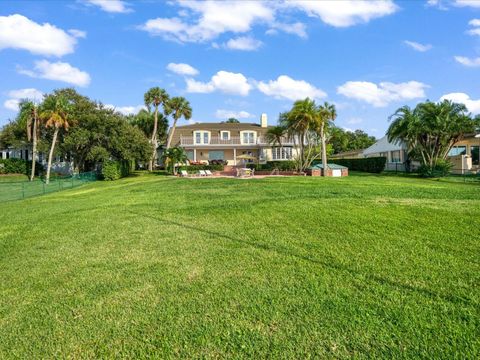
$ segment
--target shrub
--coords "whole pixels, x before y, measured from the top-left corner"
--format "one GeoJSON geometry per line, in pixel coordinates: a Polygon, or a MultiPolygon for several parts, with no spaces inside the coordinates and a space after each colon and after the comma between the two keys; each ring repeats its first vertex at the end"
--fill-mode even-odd
{"type": "MultiPolygon", "coordinates": [[[[32,161],[28,161],[21,159],[13,158],[8,159],[0,159],[0,174],[23,174],[30,175],[31,168],[32,164],[32,161]]],[[[43,172],[43,167],[40,163],[36,162],[35,171],[37,175],[43,172]]]]}
{"type": "Polygon", "coordinates": [[[442,177],[446,176],[451,172],[453,165],[450,161],[444,160],[438,160],[436,165],[432,167],[431,167],[427,165],[421,165],[418,170],[418,172],[421,176],[426,177],[442,177]]]}
{"type": "Polygon", "coordinates": [[[386,157],[372,157],[368,158],[343,159],[335,159],[330,162],[340,165],[345,166],[349,168],[349,170],[366,172],[371,173],[381,173],[385,168],[386,161],[386,157]]]}
{"type": "Polygon", "coordinates": [[[276,169],[277,169],[281,171],[291,171],[296,170],[296,165],[294,161],[268,161],[268,162],[264,164],[260,164],[250,163],[246,164],[246,167],[253,169],[257,171],[270,171],[276,169]]]}
{"type": "Polygon", "coordinates": [[[116,180],[129,175],[132,170],[134,166],[132,162],[127,160],[116,161],[110,160],[106,160],[108,161],[103,162],[101,170],[101,177],[103,180],[110,181],[116,180]]]}

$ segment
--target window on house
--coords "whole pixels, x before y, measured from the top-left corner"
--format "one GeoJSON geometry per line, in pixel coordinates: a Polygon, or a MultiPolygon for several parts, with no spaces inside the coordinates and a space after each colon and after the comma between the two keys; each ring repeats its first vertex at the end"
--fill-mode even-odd
{"type": "Polygon", "coordinates": [[[290,147],[285,147],[281,148],[279,147],[276,147],[272,148],[272,160],[288,160],[292,159],[292,148],[290,147]]]}
{"type": "Polygon", "coordinates": [[[242,143],[245,144],[254,144],[255,140],[255,133],[253,132],[243,132],[242,135],[242,143]]]}
{"type": "Polygon", "coordinates": [[[200,144],[201,142],[201,134],[200,132],[196,132],[195,135],[195,142],[196,144],[200,144]]]}
{"type": "Polygon", "coordinates": [[[385,152],[380,152],[379,155],[381,157],[386,157],[387,159],[387,153],[385,152]]]}
{"type": "Polygon", "coordinates": [[[472,146],[470,147],[472,160],[472,165],[480,165],[480,146],[472,146]]]}
{"type": "Polygon", "coordinates": [[[197,131],[193,134],[195,134],[195,144],[209,144],[210,133],[207,131],[197,131]]]}
{"type": "Polygon", "coordinates": [[[396,150],[398,151],[391,151],[391,162],[394,163],[400,163],[401,161],[400,150],[396,150]]]}
{"type": "Polygon", "coordinates": [[[187,152],[186,150],[186,155],[188,159],[188,160],[193,161],[194,161],[194,151],[192,150],[188,150],[187,152]]]}
{"type": "Polygon", "coordinates": [[[465,155],[466,153],[466,146],[454,146],[449,152],[448,156],[452,156],[465,155]]]}
{"type": "Polygon", "coordinates": [[[230,132],[228,131],[221,131],[221,139],[224,140],[229,140],[230,138],[230,132]]]}
{"type": "Polygon", "coordinates": [[[203,132],[203,142],[204,144],[208,144],[209,142],[209,133],[207,132],[203,132]]]}
{"type": "Polygon", "coordinates": [[[210,150],[208,154],[209,161],[210,160],[224,160],[224,151],[214,151],[210,150]]]}

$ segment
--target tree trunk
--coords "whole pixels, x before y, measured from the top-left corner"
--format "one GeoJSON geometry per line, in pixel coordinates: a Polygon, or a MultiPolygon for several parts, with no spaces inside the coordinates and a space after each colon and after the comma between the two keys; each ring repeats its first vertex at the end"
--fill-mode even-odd
{"type": "Polygon", "coordinates": [[[35,176],[35,172],[37,153],[37,121],[38,123],[37,116],[37,110],[35,106],[34,109],[34,116],[33,131],[32,144],[33,142],[32,149],[32,163],[30,181],[33,181],[35,176]]]}
{"type": "Polygon", "coordinates": [[[53,136],[52,143],[49,154],[47,166],[46,180],[46,184],[49,184],[51,167],[52,163],[52,160],[55,146],[59,130],[58,126],[57,128],[56,126],[55,129],[53,136]]]}
{"type": "Polygon", "coordinates": [[[156,157],[156,153],[158,145],[157,140],[158,119],[158,106],[155,107],[154,118],[154,126],[151,139],[152,149],[152,154],[149,163],[149,171],[152,171],[156,157]]]}
{"type": "Polygon", "coordinates": [[[174,116],[174,121],[172,126],[172,130],[169,135],[168,138],[167,144],[166,145],[166,149],[168,149],[170,148],[174,133],[176,128],[176,124],[178,119],[174,116]]]}
{"type": "Polygon", "coordinates": [[[321,132],[322,152],[322,157],[323,173],[322,171],[323,176],[326,176],[328,167],[327,163],[326,144],[325,134],[324,127],[324,123],[322,123],[321,128],[321,132]]]}

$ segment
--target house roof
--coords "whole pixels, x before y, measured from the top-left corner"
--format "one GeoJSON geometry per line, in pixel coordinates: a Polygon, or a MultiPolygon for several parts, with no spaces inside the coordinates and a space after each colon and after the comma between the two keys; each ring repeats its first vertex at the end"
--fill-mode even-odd
{"type": "MultiPolygon", "coordinates": [[[[327,163],[328,168],[333,169],[347,169],[347,167],[338,164],[332,163],[327,163]]],[[[311,169],[323,169],[323,165],[322,163],[318,163],[318,164],[311,166],[310,170],[311,169]]]]}
{"type": "Polygon", "coordinates": [[[401,142],[395,143],[389,142],[387,136],[385,136],[380,139],[374,144],[363,151],[363,154],[366,156],[370,154],[374,154],[382,152],[386,152],[400,150],[405,150],[406,148],[405,144],[401,142]]]}

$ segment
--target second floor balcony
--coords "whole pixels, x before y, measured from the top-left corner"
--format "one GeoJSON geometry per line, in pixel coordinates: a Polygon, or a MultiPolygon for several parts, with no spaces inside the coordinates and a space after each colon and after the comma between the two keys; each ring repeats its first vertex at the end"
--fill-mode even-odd
{"type": "MultiPolygon", "coordinates": [[[[202,137],[199,139],[193,136],[188,136],[180,135],[180,146],[227,146],[266,146],[271,145],[264,136],[259,136],[252,138],[248,138],[237,136],[232,136],[228,138],[224,138],[217,136],[202,137]]],[[[290,146],[294,145],[292,140],[287,138],[282,139],[282,146],[290,146]]],[[[279,145],[275,144],[277,146],[279,145]]]]}

